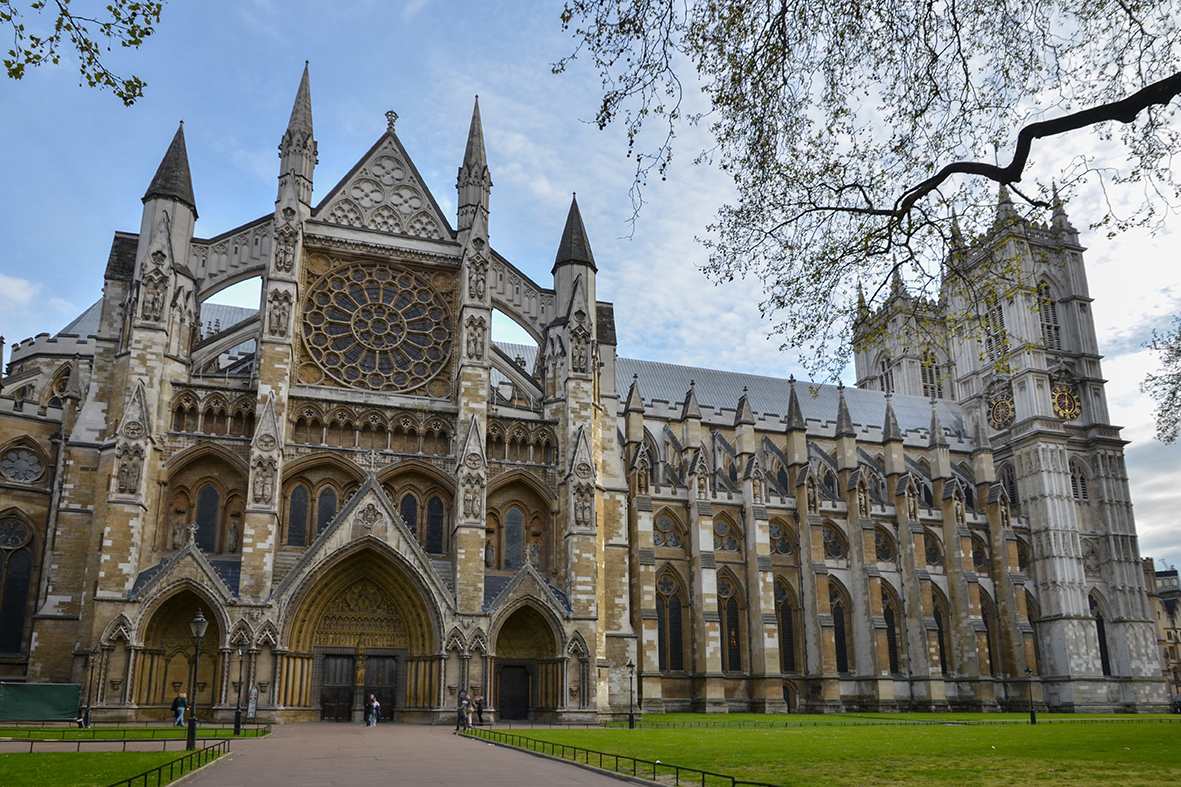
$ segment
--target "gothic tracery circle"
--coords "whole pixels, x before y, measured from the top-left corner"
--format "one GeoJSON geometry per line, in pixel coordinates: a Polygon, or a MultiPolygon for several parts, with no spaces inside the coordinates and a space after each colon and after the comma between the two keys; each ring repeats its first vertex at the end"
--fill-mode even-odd
{"type": "Polygon", "coordinates": [[[24,546],[31,540],[32,532],[26,523],[14,517],[8,517],[0,520],[0,549],[18,549],[24,546]]]}
{"type": "Polygon", "coordinates": [[[452,335],[448,305],[426,279],[406,269],[382,263],[350,263],[331,270],[312,285],[304,311],[303,330],[307,352],[328,377],[350,387],[402,392],[412,391],[433,379],[445,368],[451,352],[452,335]]]}

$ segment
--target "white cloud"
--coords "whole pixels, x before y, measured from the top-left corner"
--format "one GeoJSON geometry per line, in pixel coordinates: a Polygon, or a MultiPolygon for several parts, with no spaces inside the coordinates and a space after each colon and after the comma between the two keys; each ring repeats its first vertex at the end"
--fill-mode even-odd
{"type": "Polygon", "coordinates": [[[8,308],[27,306],[33,301],[40,289],[40,285],[23,278],[0,274],[0,304],[8,308]]]}

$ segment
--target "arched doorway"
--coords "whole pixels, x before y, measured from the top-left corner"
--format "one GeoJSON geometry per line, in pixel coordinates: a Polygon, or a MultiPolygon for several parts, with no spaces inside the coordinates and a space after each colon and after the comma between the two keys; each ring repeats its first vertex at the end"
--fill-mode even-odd
{"type": "Polygon", "coordinates": [[[438,649],[438,622],[424,590],[397,558],[366,548],[342,558],[318,575],[294,600],[296,611],[289,628],[289,652],[284,655],[280,666],[278,702],[282,707],[305,710],[304,717],[341,721],[360,721],[363,716],[365,699],[371,694],[377,695],[385,719],[398,718],[400,711],[428,711],[436,706],[442,664],[438,649]]]}
{"type": "Polygon", "coordinates": [[[201,653],[196,676],[196,700],[200,711],[220,702],[221,666],[219,657],[224,634],[220,624],[221,618],[201,596],[186,588],[168,598],[152,613],[143,638],[143,649],[138,659],[135,702],[142,706],[148,705],[167,706],[178,693],[189,693],[192,664],[195,649],[190,627],[190,623],[199,609],[209,623],[201,647],[201,653]]]}
{"type": "Polygon", "coordinates": [[[562,663],[552,629],[540,612],[531,606],[525,604],[512,613],[501,626],[496,638],[494,675],[495,681],[494,694],[498,718],[505,720],[535,718],[537,713],[555,710],[559,704],[562,686],[562,663]]]}

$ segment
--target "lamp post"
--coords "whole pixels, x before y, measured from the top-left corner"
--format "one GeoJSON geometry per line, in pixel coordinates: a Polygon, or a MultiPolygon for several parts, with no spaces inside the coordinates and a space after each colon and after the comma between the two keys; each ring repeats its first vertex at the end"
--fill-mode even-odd
{"type": "Polygon", "coordinates": [[[1036,711],[1034,706],[1032,690],[1032,670],[1027,666],[1025,670],[1027,680],[1029,719],[1030,725],[1036,725],[1037,721],[1036,711]]]}
{"type": "Polygon", "coordinates": [[[88,677],[85,708],[81,716],[81,726],[88,729],[91,725],[91,709],[93,680],[95,661],[99,649],[95,647],[87,652],[88,672],[88,677]]]}
{"type": "Polygon", "coordinates": [[[239,668],[239,677],[234,722],[234,736],[241,736],[242,707],[243,669],[243,665],[246,648],[244,643],[239,642],[238,646],[239,668]]]}
{"type": "Polygon", "coordinates": [[[189,718],[187,732],[186,750],[195,750],[196,744],[197,720],[196,716],[197,708],[197,674],[199,662],[201,643],[207,629],[208,622],[204,616],[202,610],[198,609],[196,614],[190,623],[190,630],[194,640],[195,651],[190,684],[189,718]]]}
{"type": "Polygon", "coordinates": [[[634,683],[635,665],[630,657],[626,665],[629,673],[629,700],[628,729],[635,729],[634,698],[634,683]]]}

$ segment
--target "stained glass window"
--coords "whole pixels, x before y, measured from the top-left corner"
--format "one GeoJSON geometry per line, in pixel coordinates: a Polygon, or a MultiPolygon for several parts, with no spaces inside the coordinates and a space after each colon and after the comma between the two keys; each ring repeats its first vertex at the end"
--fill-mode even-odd
{"type": "Polygon", "coordinates": [[[723,670],[731,672],[741,671],[741,619],[736,587],[729,577],[721,576],[718,579],[718,595],[721,612],[721,621],[723,648],[723,670]]]}
{"type": "Polygon", "coordinates": [[[196,543],[202,550],[212,553],[216,548],[217,530],[220,517],[220,495],[217,489],[211,484],[207,484],[199,490],[197,497],[197,523],[196,543]]]}
{"type": "Polygon", "coordinates": [[[823,528],[823,539],[824,555],[826,560],[836,560],[845,559],[848,554],[848,545],[843,535],[834,526],[828,525],[823,528]]]}
{"type": "Polygon", "coordinates": [[[25,534],[20,540],[20,548],[7,548],[5,543],[17,544],[17,538],[9,539],[10,531],[5,529],[3,537],[5,542],[0,544],[0,653],[13,654],[22,652],[29,591],[32,572],[32,552],[30,546],[31,532],[23,521],[13,518],[4,520],[0,527],[20,527],[25,534]]]}
{"type": "Polygon", "coordinates": [[[317,506],[317,526],[316,531],[318,535],[321,532],[330,524],[336,513],[337,505],[337,498],[335,489],[331,487],[326,487],[320,491],[317,506]]]}
{"type": "Polygon", "coordinates": [[[883,614],[886,625],[888,660],[890,674],[898,674],[900,670],[900,663],[899,644],[895,606],[890,596],[883,589],[882,596],[883,614]]]}
{"type": "Polygon", "coordinates": [[[890,563],[896,559],[897,553],[893,537],[885,530],[879,527],[875,529],[875,550],[877,562],[890,563]]]}
{"type": "Polygon", "coordinates": [[[524,563],[525,556],[524,551],[525,546],[524,537],[524,513],[519,507],[513,506],[508,511],[505,517],[504,551],[503,564],[505,569],[514,570],[521,568],[524,563]]]}
{"type": "Polygon", "coordinates": [[[715,549],[722,551],[730,551],[735,552],[740,551],[740,541],[736,527],[728,518],[719,516],[715,520],[714,525],[715,549]]]}
{"type": "Polygon", "coordinates": [[[428,501],[427,510],[426,543],[425,547],[427,552],[435,554],[443,553],[444,533],[444,506],[440,497],[434,496],[428,501]]]}
{"type": "Polygon", "coordinates": [[[938,398],[943,398],[944,393],[942,375],[942,371],[932,350],[928,350],[923,355],[921,361],[921,372],[923,392],[924,397],[929,399],[938,398]]]}
{"type": "Polygon", "coordinates": [[[926,564],[933,567],[942,567],[944,563],[942,547],[941,543],[937,536],[929,530],[924,532],[925,554],[926,564]]]}
{"type": "Polygon", "coordinates": [[[796,618],[789,589],[780,581],[776,581],[775,586],[775,598],[776,610],[779,626],[779,644],[781,671],[786,672],[797,672],[795,624],[796,618]]]}
{"type": "Polygon", "coordinates": [[[979,574],[987,574],[990,567],[990,560],[987,546],[981,538],[973,536],[972,541],[972,558],[974,570],[979,574]]]}
{"type": "MultiPolygon", "coordinates": [[[[288,509],[287,536],[287,543],[292,546],[306,546],[308,518],[310,497],[307,487],[302,484],[298,484],[291,490],[288,509]]],[[[198,502],[198,512],[200,512],[200,496],[198,502]]]]}
{"type": "Polygon", "coordinates": [[[418,530],[418,499],[412,494],[407,493],[402,498],[400,505],[399,512],[404,522],[411,532],[417,536],[418,530]]]}
{"type": "Polygon", "coordinates": [[[667,570],[661,576],[657,584],[657,603],[659,666],[661,670],[683,670],[682,603],[679,584],[667,570]]]}
{"type": "Polygon", "coordinates": [[[663,512],[656,517],[653,537],[654,545],[658,547],[681,548],[682,540],[678,530],[677,523],[670,514],[663,512]]]}
{"type": "Polygon", "coordinates": [[[791,528],[787,525],[777,520],[769,522],[769,536],[772,554],[789,555],[795,553],[794,534],[791,528]]]}
{"type": "Polygon", "coordinates": [[[844,674],[850,672],[849,665],[847,642],[847,635],[846,604],[843,596],[837,589],[830,587],[830,605],[834,628],[834,638],[837,672],[844,674]]]}

